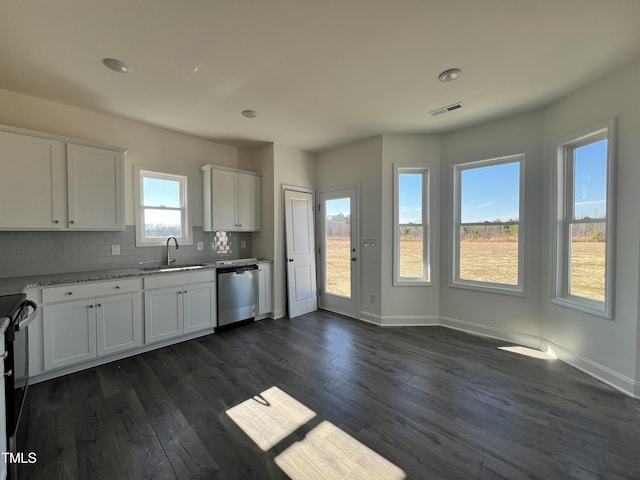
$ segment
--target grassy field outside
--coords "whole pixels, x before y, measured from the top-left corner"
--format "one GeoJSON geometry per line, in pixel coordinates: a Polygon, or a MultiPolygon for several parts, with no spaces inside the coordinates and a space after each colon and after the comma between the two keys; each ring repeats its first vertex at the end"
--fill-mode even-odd
{"type": "MultiPolygon", "coordinates": [[[[460,277],[464,279],[517,285],[518,243],[513,241],[473,241],[461,241],[460,277]]],[[[571,243],[571,261],[572,295],[604,301],[605,289],[605,242],[581,241],[571,243]]],[[[325,287],[327,292],[349,297],[350,283],[351,254],[349,239],[345,237],[334,237],[327,240],[327,271],[328,283],[325,287]]],[[[400,271],[403,276],[420,276],[422,269],[422,253],[421,242],[413,240],[403,240],[400,245],[400,271]]]]}

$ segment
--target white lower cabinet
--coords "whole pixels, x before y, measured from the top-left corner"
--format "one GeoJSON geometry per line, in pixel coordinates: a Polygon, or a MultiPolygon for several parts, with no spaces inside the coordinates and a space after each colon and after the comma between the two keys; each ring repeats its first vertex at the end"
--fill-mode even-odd
{"type": "Polygon", "coordinates": [[[214,327],[216,316],[216,303],[215,271],[199,272],[145,278],[145,343],[151,343],[214,327]],[[201,283],[187,283],[191,281],[201,283]]]}
{"type": "Polygon", "coordinates": [[[88,299],[43,306],[44,333],[45,337],[44,350],[45,369],[49,370],[82,362],[101,356],[133,348],[142,345],[143,328],[140,293],[109,296],[97,299],[88,299]]]}
{"type": "Polygon", "coordinates": [[[213,331],[216,324],[216,279],[215,270],[149,276],[143,278],[74,283],[42,289],[42,351],[44,372],[89,362],[95,365],[100,357],[107,356],[137,349],[145,345],[183,336],[207,330],[213,331]]]}
{"type": "Polygon", "coordinates": [[[119,281],[89,282],[46,288],[42,290],[43,311],[44,369],[47,371],[92,360],[98,357],[138,347],[143,344],[143,327],[141,281],[137,279],[127,279],[119,281]]]}
{"type": "Polygon", "coordinates": [[[258,288],[258,315],[265,315],[271,313],[272,309],[272,282],[271,275],[272,269],[270,263],[258,263],[258,277],[259,281],[258,288]]]}
{"type": "Polygon", "coordinates": [[[141,293],[106,297],[98,300],[96,305],[97,325],[97,355],[100,356],[122,351],[143,345],[143,325],[141,293]]]}
{"type": "Polygon", "coordinates": [[[145,343],[150,343],[178,336],[182,334],[184,320],[182,298],[182,291],[174,288],[157,290],[145,292],[145,343]]]}
{"type": "Polygon", "coordinates": [[[44,361],[45,371],[90,360],[97,356],[95,304],[93,300],[82,300],[53,305],[43,306],[44,335],[44,361]]]}
{"type": "Polygon", "coordinates": [[[215,283],[206,283],[204,284],[197,284],[186,286],[183,294],[184,310],[184,333],[190,333],[215,326],[215,320],[217,312],[216,307],[216,288],[215,283]]]}

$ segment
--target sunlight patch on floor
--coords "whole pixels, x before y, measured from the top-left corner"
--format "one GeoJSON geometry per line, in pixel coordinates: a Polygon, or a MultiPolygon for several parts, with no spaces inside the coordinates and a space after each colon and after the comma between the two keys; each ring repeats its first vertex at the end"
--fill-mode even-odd
{"type": "Polygon", "coordinates": [[[553,360],[557,358],[551,349],[546,352],[526,347],[520,346],[512,346],[510,347],[498,347],[499,349],[535,358],[542,359],[553,360]]]}
{"type": "MultiPolygon", "coordinates": [[[[406,476],[405,472],[328,421],[324,421],[306,434],[304,440],[292,444],[274,458],[276,464],[293,480],[404,480],[406,476]]],[[[226,411],[227,415],[265,452],[282,441],[317,415],[317,414],[275,386],[274,386],[226,411]]]]}
{"type": "Polygon", "coordinates": [[[278,388],[274,386],[226,411],[227,415],[265,452],[284,439],[315,416],[314,412],[278,388]]]}
{"type": "Polygon", "coordinates": [[[304,440],[293,444],[274,459],[276,463],[292,480],[402,480],[406,478],[405,472],[334,425],[329,422],[324,421],[307,434],[304,440]]]}

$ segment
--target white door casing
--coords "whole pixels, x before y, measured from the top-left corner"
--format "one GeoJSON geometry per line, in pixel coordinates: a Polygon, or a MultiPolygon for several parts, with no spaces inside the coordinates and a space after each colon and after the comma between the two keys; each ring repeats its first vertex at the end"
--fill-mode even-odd
{"type": "Polygon", "coordinates": [[[289,317],[293,318],[306,313],[317,310],[316,274],[313,205],[313,193],[290,190],[284,190],[285,213],[286,252],[287,274],[288,306],[289,317]]]}

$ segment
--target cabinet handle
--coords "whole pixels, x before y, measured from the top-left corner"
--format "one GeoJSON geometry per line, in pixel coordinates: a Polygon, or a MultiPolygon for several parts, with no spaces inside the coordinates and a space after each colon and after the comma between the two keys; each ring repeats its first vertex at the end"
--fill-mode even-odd
{"type": "Polygon", "coordinates": [[[71,219],[70,224],[74,224],[75,222],[76,221],[72,220],[71,219]]]}
{"type": "Polygon", "coordinates": [[[89,305],[88,307],[89,309],[93,309],[94,307],[94,305],[89,305]]]}
{"type": "Polygon", "coordinates": [[[186,294],[189,292],[186,290],[185,290],[182,292],[186,294]]]}
{"type": "Polygon", "coordinates": [[[9,377],[13,374],[13,371],[11,370],[9,370],[5,372],[4,375],[4,376],[9,377]]]}
{"type": "Polygon", "coordinates": [[[70,291],[65,294],[67,295],[73,295],[73,293],[74,292],[70,291]]]}
{"type": "Polygon", "coordinates": [[[99,303],[98,302],[97,307],[103,307],[103,304],[99,303]]]}
{"type": "Polygon", "coordinates": [[[59,220],[54,220],[54,223],[57,224],[59,223],[59,220]]]}
{"type": "Polygon", "coordinates": [[[115,289],[120,289],[121,288],[118,284],[117,286],[116,284],[115,289]]]}
{"type": "Polygon", "coordinates": [[[181,291],[176,292],[179,294],[180,294],[184,293],[181,291]]]}

